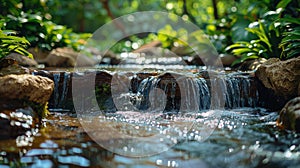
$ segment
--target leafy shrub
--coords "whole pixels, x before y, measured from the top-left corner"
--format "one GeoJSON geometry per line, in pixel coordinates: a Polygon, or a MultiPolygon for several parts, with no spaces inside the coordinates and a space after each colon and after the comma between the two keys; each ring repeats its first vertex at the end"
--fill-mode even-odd
{"type": "Polygon", "coordinates": [[[15,30],[18,36],[24,36],[30,43],[32,47],[38,47],[45,50],[51,50],[58,47],[63,47],[67,46],[71,47],[76,50],[81,50],[84,44],[85,44],[85,40],[92,36],[88,33],[84,34],[76,34],[70,29],[64,26],[56,24],[43,18],[37,14],[32,14],[21,12],[20,16],[7,15],[4,19],[5,23],[3,28],[7,30],[15,30]]]}
{"type": "Polygon", "coordinates": [[[299,24],[300,26],[300,21],[297,19],[293,19],[288,21],[291,21],[298,25],[298,27],[291,28],[291,31],[288,31],[283,34],[284,36],[284,37],[279,45],[279,47],[283,50],[284,54],[285,54],[283,58],[287,58],[286,59],[295,57],[300,56],[300,29],[299,24]]]}
{"type": "Polygon", "coordinates": [[[298,56],[300,52],[299,37],[299,19],[293,17],[285,10],[287,6],[291,1],[280,1],[277,6],[279,8],[275,11],[270,11],[264,14],[263,18],[258,21],[251,23],[245,30],[255,35],[255,39],[248,41],[239,41],[227,47],[226,50],[231,52],[235,55],[240,57],[240,59],[236,60],[233,65],[237,63],[242,62],[249,59],[264,58],[275,58],[286,59],[298,56]]]}
{"type": "Polygon", "coordinates": [[[24,37],[18,37],[13,35],[14,33],[15,32],[2,31],[0,28],[0,61],[11,52],[15,52],[29,57],[32,58],[32,55],[28,52],[27,52],[25,48],[30,44],[24,37]]]}

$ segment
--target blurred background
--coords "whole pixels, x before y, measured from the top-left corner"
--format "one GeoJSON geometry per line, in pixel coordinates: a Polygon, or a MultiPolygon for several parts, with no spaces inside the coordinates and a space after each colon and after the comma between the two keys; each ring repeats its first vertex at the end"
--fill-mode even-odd
{"type": "MultiPolygon", "coordinates": [[[[299,0],[203,0],[199,1],[185,0],[177,0],[165,1],[151,0],[147,1],[137,0],[126,0],[122,1],[116,0],[35,0],[28,1],[24,0],[0,0],[0,29],[14,31],[17,36],[25,37],[30,43],[31,48],[37,46],[42,49],[49,51],[56,48],[66,46],[71,47],[75,50],[80,50],[93,32],[106,23],[118,17],[135,12],[142,11],[163,11],[175,14],[195,24],[207,34],[211,42],[219,53],[231,54],[236,56],[237,60],[234,64],[242,62],[248,59],[267,58],[276,57],[282,59],[287,59],[299,55],[299,45],[292,46],[291,41],[282,41],[291,32],[296,31],[295,35],[299,30],[299,0]],[[286,48],[290,48],[297,53],[289,53],[286,48]]],[[[174,31],[170,25],[166,25],[159,33],[145,33],[136,35],[125,39],[114,46],[111,51],[115,53],[130,52],[152,41],[160,41],[163,48],[172,49],[176,43],[176,38],[171,38],[164,35],[174,31]]],[[[180,38],[180,32],[175,32],[175,36],[180,38]]],[[[120,23],[118,26],[122,30],[122,26],[120,23]]]]}

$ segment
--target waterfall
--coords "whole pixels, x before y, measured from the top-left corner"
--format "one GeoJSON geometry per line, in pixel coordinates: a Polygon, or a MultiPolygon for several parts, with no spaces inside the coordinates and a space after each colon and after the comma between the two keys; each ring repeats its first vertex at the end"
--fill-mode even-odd
{"type": "Polygon", "coordinates": [[[40,70],[41,71],[33,72],[32,75],[38,75],[42,76],[47,77],[53,80],[54,84],[54,87],[52,95],[49,101],[49,109],[57,111],[70,111],[71,109],[70,105],[71,104],[66,101],[71,98],[69,97],[70,89],[71,74],[73,73],[67,72],[57,72],[57,71],[50,73],[46,71],[40,70]]]}
{"type": "Polygon", "coordinates": [[[185,77],[179,80],[171,79],[166,79],[152,76],[142,80],[138,87],[135,101],[137,109],[142,110],[146,110],[150,108],[154,109],[153,105],[158,101],[165,105],[164,111],[179,111],[183,112],[186,111],[205,110],[211,108],[215,109],[222,108],[226,108],[230,109],[244,107],[256,107],[259,102],[259,98],[258,91],[254,82],[254,80],[248,77],[230,77],[224,76],[211,79],[185,77]],[[151,90],[160,89],[166,94],[164,98],[161,93],[155,95],[156,91],[153,90],[154,96],[149,97],[151,91],[151,90]]]}
{"type": "Polygon", "coordinates": [[[258,91],[254,82],[253,79],[246,77],[229,77],[231,78],[226,78],[227,89],[226,96],[227,97],[225,105],[228,108],[249,107],[255,107],[258,105],[259,97],[258,91]]]}
{"type": "Polygon", "coordinates": [[[67,104],[66,102],[68,98],[69,88],[70,90],[69,84],[71,79],[71,73],[67,72],[60,72],[58,73],[53,73],[54,88],[53,93],[53,105],[51,108],[51,109],[56,110],[66,110],[67,108],[67,104]]]}
{"type": "MultiPolygon", "coordinates": [[[[229,109],[244,107],[256,107],[260,105],[259,98],[259,93],[257,87],[257,83],[254,78],[247,76],[248,75],[243,76],[239,74],[235,75],[221,75],[207,79],[194,76],[188,76],[183,74],[169,73],[159,75],[151,74],[132,74],[128,76],[129,85],[127,91],[120,95],[119,92],[110,97],[110,95],[102,96],[103,100],[102,106],[109,111],[116,111],[115,104],[119,102],[118,110],[135,110],[149,112],[161,111],[168,112],[191,112],[212,109],[224,108],[229,109]]],[[[54,81],[54,90],[49,102],[49,108],[53,110],[72,110],[71,83],[73,73],[67,72],[57,72],[47,73],[43,71],[39,71],[32,74],[48,77],[54,81]]],[[[116,90],[120,87],[124,87],[117,82],[120,79],[116,78],[116,90]]],[[[105,79],[100,79],[108,82],[111,80],[108,74],[105,79]]],[[[83,102],[88,101],[88,97],[83,97],[83,102]]]]}
{"type": "Polygon", "coordinates": [[[58,107],[59,101],[59,94],[60,96],[59,90],[60,74],[61,73],[54,73],[53,76],[54,88],[53,92],[53,96],[54,100],[53,99],[54,103],[53,101],[53,106],[52,108],[56,109],[58,107]]]}
{"type": "Polygon", "coordinates": [[[57,107],[59,108],[63,108],[63,107],[66,102],[66,100],[69,88],[70,77],[70,73],[69,72],[65,72],[63,76],[63,81],[62,85],[63,83],[62,87],[61,96],[57,107]]]}
{"type": "Polygon", "coordinates": [[[204,78],[195,78],[195,83],[196,81],[199,92],[199,107],[200,111],[201,109],[205,110],[203,109],[209,109],[210,105],[210,101],[211,97],[210,91],[206,81],[204,78]]]}
{"type": "MultiPolygon", "coordinates": [[[[151,89],[152,91],[156,88],[159,82],[161,80],[157,78],[152,76],[152,77],[147,78],[141,81],[141,82],[138,88],[136,96],[136,107],[140,110],[146,110],[150,108],[151,106],[151,102],[153,103],[152,106],[153,108],[154,106],[154,102],[157,100],[154,100],[154,97],[159,98],[158,95],[153,95],[153,91],[151,95],[150,94],[151,89]]],[[[152,108],[151,110],[153,110],[152,108]]]]}

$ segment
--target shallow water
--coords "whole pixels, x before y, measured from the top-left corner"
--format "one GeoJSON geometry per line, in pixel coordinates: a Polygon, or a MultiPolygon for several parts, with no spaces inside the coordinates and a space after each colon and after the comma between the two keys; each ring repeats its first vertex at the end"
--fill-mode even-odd
{"type": "MultiPolygon", "coordinates": [[[[91,117],[98,121],[97,126],[92,129],[87,129],[87,134],[76,117],[65,114],[54,112],[44,121],[44,126],[37,130],[30,130],[35,133],[22,135],[15,139],[0,140],[0,161],[1,167],[5,166],[18,167],[24,166],[37,167],[120,167],[237,167],[296,167],[300,165],[300,135],[292,132],[283,131],[276,127],[275,122],[278,116],[277,112],[269,112],[261,108],[241,108],[239,109],[219,111],[220,117],[213,120],[216,127],[212,133],[206,136],[207,139],[200,139],[205,136],[201,132],[205,126],[204,121],[210,121],[210,115],[211,111],[203,111],[197,114],[190,114],[181,116],[167,117],[159,114],[145,115],[135,112],[120,112],[91,117]],[[124,155],[116,154],[105,149],[98,144],[100,141],[102,145],[107,141],[120,138],[120,135],[116,134],[109,138],[107,136],[111,130],[110,126],[116,124],[126,127],[115,127],[121,134],[125,132],[133,137],[145,137],[154,135],[167,128],[171,137],[167,137],[176,142],[174,146],[170,144],[170,148],[165,151],[153,155],[141,157],[131,157],[124,155]],[[102,127],[100,139],[92,139],[89,135],[100,130],[102,127]],[[154,123],[141,122],[148,118],[158,122],[154,123]],[[188,130],[184,131],[184,127],[180,123],[190,126],[188,130]],[[152,128],[151,130],[145,128],[152,128]]],[[[161,149],[166,140],[161,143],[145,143],[143,149],[156,149],[155,153],[161,149]]],[[[123,146],[122,151],[130,151],[129,146],[123,146]]]]}

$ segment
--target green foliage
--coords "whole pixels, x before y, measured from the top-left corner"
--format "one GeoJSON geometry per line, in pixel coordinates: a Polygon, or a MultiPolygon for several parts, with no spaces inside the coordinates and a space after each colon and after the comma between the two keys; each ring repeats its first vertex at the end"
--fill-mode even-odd
{"type": "Polygon", "coordinates": [[[234,44],[231,45],[226,48],[227,51],[231,51],[235,55],[241,58],[233,63],[233,65],[237,63],[242,62],[249,59],[264,58],[275,58],[286,59],[294,57],[299,56],[300,51],[299,46],[299,19],[295,18],[290,15],[290,11],[284,9],[281,7],[287,8],[289,4],[294,1],[280,1],[277,5],[278,9],[275,11],[269,11],[264,14],[262,19],[258,21],[250,23],[248,27],[249,28],[245,28],[246,31],[255,35],[255,38],[251,40],[249,39],[238,41],[234,44]]]}
{"type": "Polygon", "coordinates": [[[285,36],[282,40],[279,46],[283,51],[285,53],[284,58],[286,58],[286,59],[295,57],[300,56],[300,28],[298,27],[289,32],[287,32],[284,34],[285,36]]]}
{"type": "MultiPolygon", "coordinates": [[[[116,53],[129,52],[130,52],[136,49],[145,44],[152,42],[153,40],[157,40],[157,35],[152,33],[151,33],[146,37],[139,37],[135,35],[133,36],[131,36],[127,39],[121,41],[115,44],[110,50],[116,53]]],[[[98,43],[97,45],[99,45],[98,43]]]]}
{"type": "Polygon", "coordinates": [[[103,83],[105,84],[103,84],[99,86],[95,86],[95,91],[97,103],[101,111],[102,110],[106,110],[106,106],[105,104],[107,101],[111,96],[111,85],[109,84],[103,83]]]}
{"type": "Polygon", "coordinates": [[[14,52],[27,56],[31,58],[32,58],[32,55],[28,52],[27,52],[25,48],[29,45],[29,43],[24,37],[20,37],[14,36],[15,32],[9,31],[2,31],[0,28],[0,60],[9,54],[9,53],[14,52]]]}
{"type": "Polygon", "coordinates": [[[11,30],[15,30],[19,36],[24,36],[30,43],[33,48],[37,46],[42,49],[46,50],[50,50],[59,47],[69,46],[77,50],[81,49],[85,43],[85,40],[92,36],[89,34],[76,34],[70,29],[64,26],[56,24],[43,18],[37,14],[22,13],[18,16],[9,15],[4,18],[5,24],[3,29],[11,30]]]}
{"type": "Polygon", "coordinates": [[[48,102],[47,102],[44,104],[42,104],[26,100],[24,100],[24,104],[25,106],[29,106],[33,109],[37,116],[40,120],[41,122],[41,119],[45,118],[49,113],[48,108],[48,102]]]}
{"type": "Polygon", "coordinates": [[[267,59],[272,57],[279,58],[282,52],[279,47],[280,42],[283,37],[282,36],[279,32],[280,32],[279,27],[274,26],[275,22],[268,27],[267,28],[264,22],[262,21],[259,22],[257,22],[258,26],[259,27],[246,28],[247,31],[257,36],[257,39],[251,40],[250,42],[246,41],[240,41],[233,44],[226,48],[228,50],[232,50],[233,55],[241,56],[241,58],[235,62],[233,64],[244,61],[248,59],[265,58],[267,59]]]}
{"type": "Polygon", "coordinates": [[[163,49],[164,48],[168,48],[170,49],[175,46],[182,45],[186,46],[186,44],[182,41],[187,41],[188,39],[188,34],[186,30],[182,28],[177,30],[177,31],[173,29],[171,25],[166,25],[166,26],[158,31],[157,38],[162,44],[163,49]]]}

